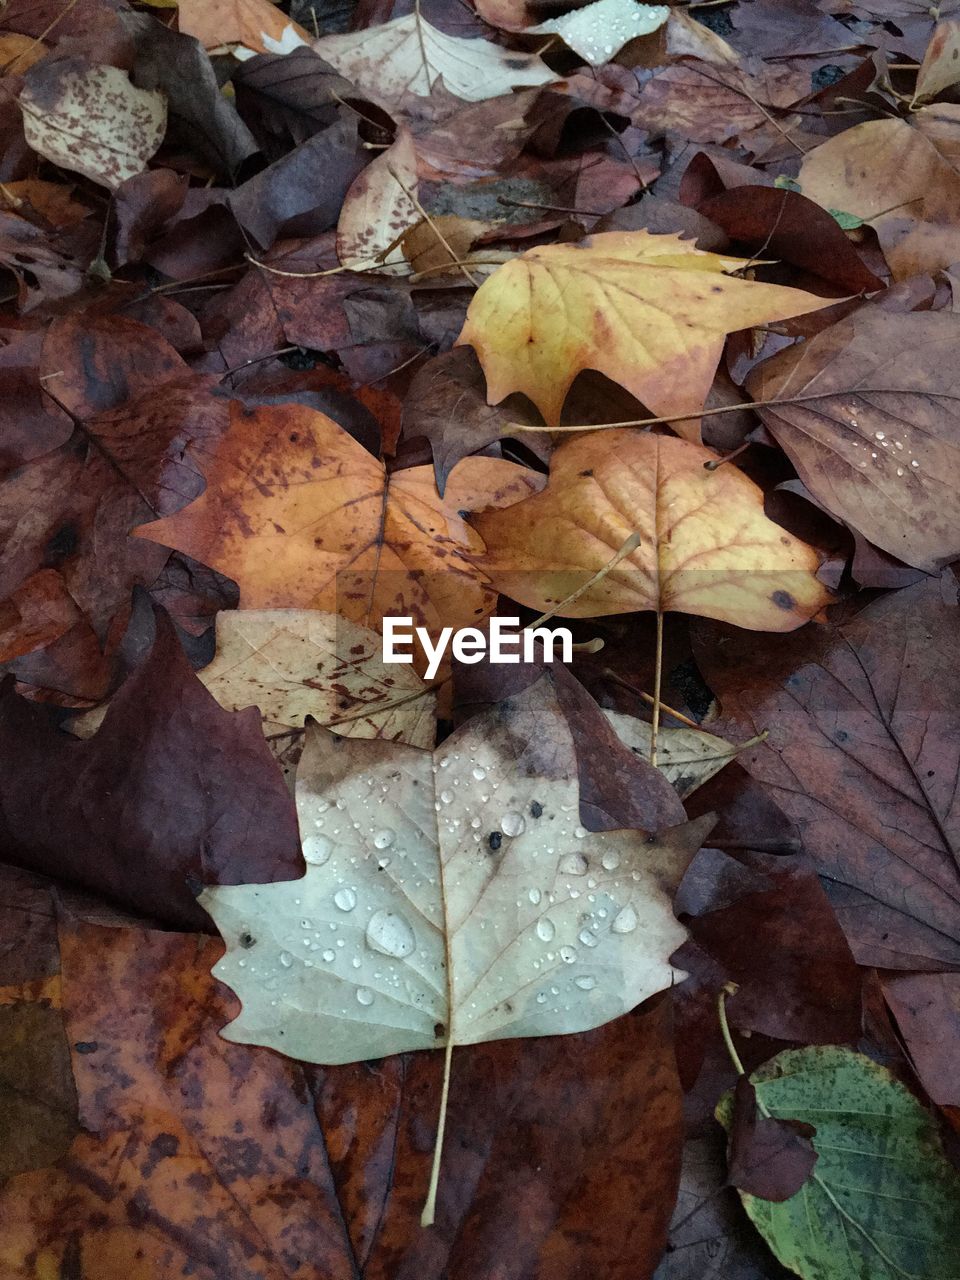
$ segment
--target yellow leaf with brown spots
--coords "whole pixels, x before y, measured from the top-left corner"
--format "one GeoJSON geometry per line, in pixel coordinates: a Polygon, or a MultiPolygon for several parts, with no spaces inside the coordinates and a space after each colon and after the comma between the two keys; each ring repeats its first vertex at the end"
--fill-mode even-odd
{"type": "Polygon", "coordinates": [[[729,463],[711,471],[703,465],[718,455],[690,442],[628,429],[579,436],[554,453],[548,487],[508,512],[489,511],[472,518],[489,549],[476,561],[501,592],[530,607],[547,611],[571,594],[607,565],[633,532],[642,535],[639,548],[560,612],[562,616],[591,617],[640,610],[676,611],[723,620],[751,630],[790,631],[815,616],[830,600],[816,576],[818,553],[764,516],[761,488],[729,463]]]}
{"type": "Polygon", "coordinates": [[[541,487],[543,478],[530,470],[500,459],[471,457],[454,468],[441,500],[430,465],[386,475],[384,465],[327,416],[294,402],[248,410],[234,404],[230,429],[219,441],[205,468],[207,489],[196,501],[172,516],[145,525],[136,533],[188,554],[238,581],[244,609],[307,608],[335,612],[376,629],[385,615],[413,617],[417,626],[470,626],[493,612],[497,593],[474,562],[483,551],[483,542],[459,512],[513,504],[541,487]]]}
{"type": "MultiPolygon", "coordinates": [[[[578,243],[539,246],[499,268],[480,288],[471,303],[457,344],[474,346],[487,377],[489,403],[496,404],[513,392],[522,392],[534,402],[548,424],[558,424],[565,396],[579,371],[594,368],[627,389],[656,415],[699,414],[712,382],[725,337],[730,332],[803,314],[836,303],[800,290],[735,278],[723,274],[747,266],[743,260],[700,251],[678,234],[658,235],[644,231],[600,233],[578,243]]],[[[677,424],[678,433],[699,442],[699,427],[694,418],[677,424]]]]}

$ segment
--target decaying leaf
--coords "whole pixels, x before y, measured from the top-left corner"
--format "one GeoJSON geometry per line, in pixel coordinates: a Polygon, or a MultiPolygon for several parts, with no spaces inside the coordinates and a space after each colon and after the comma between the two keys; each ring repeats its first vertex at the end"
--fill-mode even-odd
{"type": "Polygon", "coordinates": [[[449,93],[472,103],[511,92],[511,88],[548,83],[558,78],[538,56],[504,48],[482,39],[463,39],[445,34],[430,23],[417,11],[378,26],[343,35],[330,35],[311,42],[316,52],[354,84],[388,106],[410,94],[427,97],[440,80],[449,93]]]}
{"type": "Polygon", "coordinates": [[[436,492],[432,467],[423,466],[385,475],[384,466],[327,416],[293,402],[248,409],[233,405],[231,428],[209,455],[204,494],[177,515],[143,526],[137,533],[186,552],[238,581],[244,608],[306,608],[334,610],[356,622],[376,628],[385,615],[415,617],[417,626],[470,625],[491,614],[496,594],[470,557],[482,552],[480,539],[458,512],[497,504],[509,505],[539,488],[542,478],[527,469],[499,459],[469,458],[454,469],[442,500],[436,492]]]}
{"type": "MultiPolygon", "coordinates": [[[[733,760],[741,748],[726,740],[701,730],[683,726],[660,726],[657,738],[657,766],[683,799],[690,795],[733,760]]],[[[648,721],[613,710],[604,709],[603,713],[622,742],[643,759],[650,759],[652,740],[652,726],[648,721]]]]}
{"type": "Polygon", "coordinates": [[[764,1200],[781,1203],[797,1194],[807,1182],[818,1158],[810,1140],[816,1131],[813,1125],[801,1121],[764,1114],[757,1105],[756,1090],[748,1077],[741,1076],[734,1091],[728,1150],[728,1170],[730,1183],[741,1191],[764,1200]]]}
{"type": "Polygon", "coordinates": [[[473,298],[458,343],[474,345],[487,378],[489,402],[496,403],[515,390],[527,394],[550,424],[558,424],[564,399],[578,371],[594,368],[626,388],[655,414],[691,414],[691,420],[677,423],[678,432],[699,441],[699,428],[694,420],[702,407],[718,364],[725,333],[817,310],[830,302],[803,291],[734,278],[723,274],[744,267],[744,261],[701,251],[679,236],[634,232],[604,232],[577,243],[540,246],[498,269],[473,298]]]}
{"type": "Polygon", "coordinates": [[[77,56],[39,63],[28,72],[18,101],[23,114],[25,136],[30,146],[47,159],[71,171],[80,173],[112,190],[142,171],[159,146],[165,133],[167,116],[166,98],[162,93],[135,88],[126,73],[112,66],[92,64],[77,56]]]}
{"type": "MultiPolygon", "coordinates": [[[[405,231],[413,227],[421,218],[413,199],[417,190],[417,160],[412,137],[408,129],[400,128],[395,142],[357,176],[346,194],[337,226],[337,252],[342,264],[361,266],[383,261],[389,250],[396,248],[405,231]]],[[[395,261],[399,256],[401,270],[407,270],[403,254],[393,253],[386,271],[397,272],[395,261]]]]}
{"type": "Polygon", "coordinates": [[[829,595],[815,577],[818,554],[763,515],[763,492],[730,463],[711,471],[704,466],[717,455],[689,441],[627,429],[580,435],[553,453],[548,487],[511,510],[482,512],[472,518],[488,549],[475,560],[499,590],[519,602],[544,611],[562,602],[605,567],[632,534],[640,533],[640,547],[560,611],[562,616],[589,617],[638,610],[675,611],[722,619],[750,629],[787,632],[801,625],[828,603],[829,595]]]}
{"type": "Polygon", "coordinates": [[[956,214],[960,200],[960,173],[927,137],[903,119],[870,120],[841,133],[806,154],[798,176],[803,194],[825,208],[854,215],[873,227],[896,279],[905,279],[913,274],[945,268],[960,258],[960,220],[956,214]]]}
{"type": "Polygon", "coordinates": [[[757,401],[798,399],[801,403],[760,406],[758,413],[796,467],[806,487],[826,509],[888,553],[929,572],[960,554],[960,378],[953,355],[960,340],[960,316],[949,311],[895,314],[868,305],[801,344],[793,346],[757,367],[746,385],[757,401]]]}
{"type": "Polygon", "coordinates": [[[695,650],[701,670],[724,707],[719,729],[736,737],[768,728],[768,738],[742,757],[742,764],[799,826],[805,849],[815,863],[858,963],[897,970],[946,971],[960,969],[960,805],[958,801],[958,708],[960,704],[960,633],[957,606],[942,599],[937,579],[928,580],[879,598],[845,623],[817,628],[808,636],[765,638],[698,625],[695,650]]]}
{"type": "Polygon", "coordinates": [[[712,817],[669,830],[658,838],[625,831],[590,833],[579,827],[577,769],[572,734],[560,716],[552,683],[548,677],[457,730],[434,755],[394,744],[342,739],[316,728],[309,736],[297,778],[297,803],[308,873],[301,881],[215,889],[202,897],[229,945],[214,973],[239,993],[243,1011],[222,1033],[231,1040],[266,1045],[308,1061],[338,1063],[445,1045],[451,1047],[519,1036],[566,1034],[602,1025],[678,979],[668,959],[684,935],[670,908],[672,892],[713,821],[712,817]]]}
{"type": "Polygon", "coordinates": [[[220,612],[217,616],[217,651],[213,661],[198,676],[222,706],[231,711],[253,704],[259,706],[267,734],[303,728],[307,716],[347,737],[382,738],[424,748],[432,747],[435,736],[435,696],[409,666],[383,663],[380,636],[335,614],[303,610],[243,610],[220,612]]]}
{"type": "Polygon", "coordinates": [[[925,100],[930,100],[960,81],[960,20],[954,18],[944,20],[938,23],[927,48],[917,76],[913,105],[925,100]]]}
{"type": "Polygon", "coordinates": [[[566,45],[592,66],[600,66],[612,58],[629,41],[654,32],[668,20],[670,12],[669,6],[641,4],[633,0],[596,0],[586,6],[526,29],[525,34],[558,34],[566,45]]]}
{"type": "MultiPolygon", "coordinates": [[[[809,1181],[782,1204],[740,1192],[747,1212],[778,1258],[805,1280],[901,1280],[905,1275],[922,1280],[940,1280],[960,1274],[960,1252],[955,1227],[960,1211],[960,1177],[945,1158],[933,1118],[891,1073],[868,1058],[844,1048],[829,1046],[784,1051],[750,1076],[759,1100],[774,1117],[810,1123],[817,1129],[812,1142],[818,1158],[809,1181]]],[[[729,1127],[732,1107],[729,1094],[718,1107],[718,1117],[729,1127]]]]}

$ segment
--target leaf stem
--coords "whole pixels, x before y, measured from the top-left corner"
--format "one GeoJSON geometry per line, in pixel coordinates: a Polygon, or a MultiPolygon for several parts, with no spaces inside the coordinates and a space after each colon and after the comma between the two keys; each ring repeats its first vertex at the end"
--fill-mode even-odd
{"type": "Polygon", "coordinates": [[[433,1226],[435,1220],[436,1200],[438,1189],[447,1111],[453,1047],[453,1035],[448,1033],[445,1054],[442,1089],[438,1122],[429,1187],[421,1218],[421,1227],[433,1226]]]}
{"type": "Polygon", "coordinates": [[[639,547],[641,540],[641,534],[635,531],[623,544],[610,561],[594,574],[579,588],[557,603],[549,610],[527,625],[523,630],[533,630],[555,616],[568,605],[574,602],[639,547]]]}
{"type": "Polygon", "coordinates": [[[657,768],[657,744],[660,720],[661,704],[663,641],[663,609],[657,608],[657,622],[654,687],[651,732],[650,763],[652,767],[657,768]]]}

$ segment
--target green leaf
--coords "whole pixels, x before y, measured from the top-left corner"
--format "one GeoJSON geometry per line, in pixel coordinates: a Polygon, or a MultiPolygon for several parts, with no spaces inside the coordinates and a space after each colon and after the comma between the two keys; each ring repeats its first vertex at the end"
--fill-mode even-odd
{"type": "Polygon", "coordinates": [[[864,219],[854,214],[836,209],[830,208],[829,213],[843,230],[852,230],[860,228],[864,225],[864,219]]]}
{"type": "MultiPolygon", "coordinates": [[[[807,1280],[956,1280],[960,1275],[960,1177],[944,1157],[933,1117],[885,1068],[845,1047],[813,1047],[782,1052],[751,1075],[759,1101],[775,1117],[805,1121],[817,1127],[813,1143],[820,1156],[812,1177],[797,1194],[780,1204],[741,1193],[746,1211],[779,1260],[807,1280]]],[[[717,1107],[717,1118],[729,1129],[733,1094],[727,1094],[717,1107]]]]}

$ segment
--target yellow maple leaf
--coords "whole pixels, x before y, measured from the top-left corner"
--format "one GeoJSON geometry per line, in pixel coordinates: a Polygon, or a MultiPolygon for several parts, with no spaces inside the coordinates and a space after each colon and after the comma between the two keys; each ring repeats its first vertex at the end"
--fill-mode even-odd
{"type": "MultiPolygon", "coordinates": [[[[837,299],[825,299],[801,290],[733,278],[723,273],[745,267],[743,260],[700,251],[678,234],[656,235],[643,231],[601,233],[576,244],[541,245],[499,268],[474,295],[458,343],[475,347],[487,378],[489,403],[496,404],[514,391],[528,395],[550,426],[558,424],[564,399],[577,373],[594,368],[627,389],[656,415],[697,414],[703,407],[727,333],[834,305],[837,299]]],[[[700,441],[696,416],[675,426],[679,434],[700,441]]]]}
{"type": "Polygon", "coordinates": [[[816,615],[831,599],[815,575],[819,562],[816,551],[764,516],[762,489],[730,463],[710,471],[703,465],[717,457],[711,450],[684,440],[628,429],[578,436],[553,454],[548,488],[506,510],[484,512],[472,518],[488,549],[475,560],[500,591],[524,605],[549,611],[605,567],[632,534],[640,533],[640,547],[559,612],[562,616],[593,617],[637,610],[677,611],[722,620],[753,630],[790,631],[816,615]]]}

